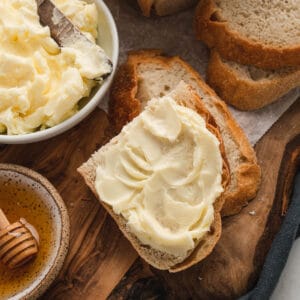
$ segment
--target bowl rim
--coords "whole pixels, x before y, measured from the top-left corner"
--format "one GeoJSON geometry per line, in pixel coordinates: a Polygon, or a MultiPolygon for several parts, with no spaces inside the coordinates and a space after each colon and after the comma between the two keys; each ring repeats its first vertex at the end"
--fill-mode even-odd
{"type": "Polygon", "coordinates": [[[112,52],[111,59],[114,67],[112,72],[109,77],[106,78],[103,83],[95,94],[91,99],[85,106],[72,116],[64,121],[50,128],[44,130],[38,131],[31,133],[19,135],[0,135],[0,144],[27,144],[45,140],[49,139],[62,133],[68,130],[76,125],[89,115],[99,104],[102,99],[104,98],[110,87],[115,74],[118,62],[119,52],[119,38],[116,24],[112,15],[109,9],[106,4],[102,1],[98,0],[94,0],[94,2],[98,8],[103,12],[107,20],[108,28],[110,31],[112,39],[112,52]]]}
{"type": "Polygon", "coordinates": [[[53,203],[58,209],[59,217],[61,221],[61,225],[62,226],[58,227],[59,233],[59,240],[58,238],[59,245],[57,250],[54,256],[53,262],[47,273],[42,277],[35,287],[31,289],[31,286],[37,282],[35,281],[24,290],[13,296],[9,298],[10,300],[25,299],[35,299],[43,294],[50,285],[55,279],[61,270],[66,256],[68,252],[70,239],[70,222],[68,212],[64,202],[62,198],[54,186],[50,182],[47,178],[35,171],[31,169],[19,165],[13,164],[0,163],[0,170],[15,172],[27,177],[36,182],[48,191],[51,196],[53,203]]]}

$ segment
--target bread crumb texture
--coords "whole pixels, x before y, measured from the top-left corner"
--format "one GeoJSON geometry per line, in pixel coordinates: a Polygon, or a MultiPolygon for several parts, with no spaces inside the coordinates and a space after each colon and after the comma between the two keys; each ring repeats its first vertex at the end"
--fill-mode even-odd
{"type": "Polygon", "coordinates": [[[221,14],[214,14],[220,18],[216,21],[224,21],[231,20],[228,24],[229,28],[240,33],[249,38],[255,41],[265,43],[270,45],[283,46],[299,44],[300,42],[300,0],[268,0],[262,1],[246,0],[242,1],[236,0],[215,0],[221,14]]]}

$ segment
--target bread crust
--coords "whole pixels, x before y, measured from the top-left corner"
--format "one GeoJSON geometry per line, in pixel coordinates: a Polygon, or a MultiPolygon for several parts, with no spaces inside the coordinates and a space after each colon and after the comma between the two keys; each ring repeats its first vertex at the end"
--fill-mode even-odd
{"type": "MultiPolygon", "coordinates": [[[[110,119],[115,128],[116,132],[120,131],[122,127],[141,111],[140,101],[136,98],[138,86],[138,80],[137,67],[139,64],[156,63],[166,68],[171,68],[172,64],[176,63],[192,75],[195,82],[200,86],[204,93],[211,96],[211,104],[216,108],[223,119],[224,123],[231,135],[231,138],[238,148],[240,153],[240,164],[234,169],[230,166],[230,173],[234,175],[236,182],[234,190],[226,190],[224,194],[225,202],[222,209],[222,216],[227,216],[239,213],[243,206],[247,205],[248,201],[255,197],[257,191],[260,183],[261,173],[260,167],[258,166],[255,153],[244,133],[240,127],[233,118],[226,105],[207,84],[205,84],[201,77],[193,68],[178,57],[171,57],[163,56],[160,50],[142,50],[129,53],[127,61],[117,73],[111,91],[109,110],[110,119]],[[131,84],[119,84],[129,79],[131,84]],[[126,106],[126,111],[122,108],[126,106]]],[[[222,126],[218,125],[222,134],[222,126]]]]}
{"type": "MultiPolygon", "coordinates": [[[[141,244],[137,238],[131,233],[126,224],[126,220],[121,216],[114,213],[112,208],[101,200],[95,188],[95,183],[97,163],[96,152],[88,161],[78,168],[78,172],[82,175],[86,183],[100,201],[103,206],[115,221],[123,233],[141,257],[147,262],[158,269],[167,270],[171,272],[177,272],[186,269],[200,261],[210,254],[219,239],[221,235],[221,217],[220,212],[224,202],[223,194],[222,193],[214,203],[214,221],[209,231],[188,256],[182,261],[177,262],[175,257],[157,250],[152,249],[147,246],[141,244]]],[[[188,102],[186,99],[186,94],[178,94],[174,95],[174,99],[181,105],[191,108],[198,112],[205,120],[207,129],[211,131],[218,139],[220,143],[220,150],[223,160],[222,184],[225,191],[230,179],[229,170],[224,148],[220,133],[214,119],[206,109],[197,94],[193,91],[191,87],[188,87],[192,99],[188,102]]],[[[117,136],[110,141],[112,144],[116,142],[117,136]]]]}
{"type": "Polygon", "coordinates": [[[292,89],[300,85],[300,68],[294,69],[279,76],[279,75],[270,79],[267,78],[258,80],[254,80],[239,75],[238,71],[228,65],[227,63],[223,62],[221,56],[214,50],[212,50],[207,70],[207,81],[217,92],[220,97],[229,104],[241,110],[253,110],[261,108],[271,103],[272,103],[292,89]]]}
{"type": "Polygon", "coordinates": [[[151,13],[151,9],[153,4],[154,4],[155,1],[153,0],[137,0],[138,3],[144,16],[149,17],[150,17],[151,13]]]}
{"type": "Polygon", "coordinates": [[[185,9],[186,9],[196,4],[198,0],[164,0],[160,1],[150,0],[137,0],[140,7],[144,16],[149,17],[150,17],[152,8],[158,16],[164,16],[173,14],[185,9]]]}
{"type": "Polygon", "coordinates": [[[226,21],[211,20],[212,16],[217,18],[218,14],[218,8],[214,0],[203,0],[199,2],[196,10],[195,21],[195,30],[198,39],[203,41],[211,48],[216,48],[223,58],[234,61],[247,65],[253,65],[260,68],[269,69],[276,69],[289,66],[300,66],[300,45],[282,47],[278,47],[266,44],[262,44],[244,36],[235,31],[230,29],[226,21]]]}

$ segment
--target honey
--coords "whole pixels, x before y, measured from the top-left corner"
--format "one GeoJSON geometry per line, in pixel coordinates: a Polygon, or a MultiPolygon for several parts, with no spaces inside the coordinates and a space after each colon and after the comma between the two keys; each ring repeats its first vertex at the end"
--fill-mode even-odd
{"type": "Polygon", "coordinates": [[[54,225],[53,208],[47,206],[47,197],[51,197],[47,190],[39,183],[26,176],[19,173],[6,170],[0,170],[0,207],[4,212],[11,223],[18,221],[22,217],[35,227],[38,232],[40,240],[39,252],[34,260],[21,267],[11,270],[9,269],[0,262],[0,299],[8,299],[14,296],[28,288],[39,278],[43,277],[45,271],[49,266],[52,259],[53,248],[55,248],[54,239],[54,225]]]}

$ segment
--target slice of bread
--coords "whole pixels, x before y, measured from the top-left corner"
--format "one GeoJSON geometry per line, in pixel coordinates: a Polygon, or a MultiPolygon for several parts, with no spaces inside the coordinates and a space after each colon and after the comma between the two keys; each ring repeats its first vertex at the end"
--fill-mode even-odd
{"type": "Polygon", "coordinates": [[[148,17],[151,15],[151,11],[154,10],[155,14],[159,16],[164,16],[173,14],[185,9],[186,9],[196,4],[198,0],[137,0],[140,7],[142,11],[143,15],[148,17]]]}
{"type": "Polygon", "coordinates": [[[178,57],[170,57],[162,56],[160,50],[150,50],[133,52],[129,54],[127,62],[119,68],[114,81],[111,92],[110,107],[110,117],[117,131],[120,131],[122,127],[140,113],[148,100],[154,97],[162,96],[175,88],[182,79],[194,88],[202,100],[206,108],[214,118],[220,130],[224,144],[230,170],[231,180],[229,186],[224,195],[225,201],[222,211],[222,215],[225,216],[238,213],[256,194],[260,183],[260,167],[258,166],[255,153],[244,133],[231,115],[225,103],[221,101],[212,89],[204,83],[199,74],[190,66],[178,57]]]}
{"type": "Polygon", "coordinates": [[[277,70],[265,70],[250,66],[242,65],[222,58],[217,51],[213,50],[212,49],[207,70],[207,81],[215,90],[222,99],[228,103],[241,110],[253,110],[261,108],[273,102],[294,88],[300,85],[300,68],[285,68],[277,70]]]}
{"type": "Polygon", "coordinates": [[[196,10],[195,25],[197,37],[205,42],[209,47],[217,49],[221,56],[227,59],[247,65],[252,65],[260,68],[273,69],[290,66],[300,66],[300,0],[289,0],[283,1],[279,0],[258,2],[254,0],[247,0],[243,1],[235,0],[201,0],[196,10]]]}
{"type": "MultiPolygon", "coordinates": [[[[124,218],[120,215],[115,214],[110,206],[101,201],[101,203],[117,223],[119,227],[142,258],[153,266],[159,269],[166,269],[173,273],[187,268],[205,258],[213,249],[220,237],[221,233],[221,222],[220,211],[224,202],[222,194],[214,203],[214,220],[209,232],[201,239],[192,252],[188,253],[188,257],[178,257],[160,251],[144,245],[131,233],[124,218]]],[[[203,104],[195,91],[185,83],[181,82],[176,89],[170,93],[173,99],[179,104],[192,109],[198,112],[203,117],[206,122],[206,127],[220,140],[220,151],[223,158],[222,186],[226,189],[230,176],[221,136],[214,120],[203,104]]],[[[91,158],[78,169],[79,173],[83,176],[85,181],[97,197],[99,198],[95,188],[96,169],[100,165],[100,154],[110,150],[110,145],[117,143],[124,133],[122,130],[121,133],[115,137],[107,144],[94,153],[91,158]]]]}

